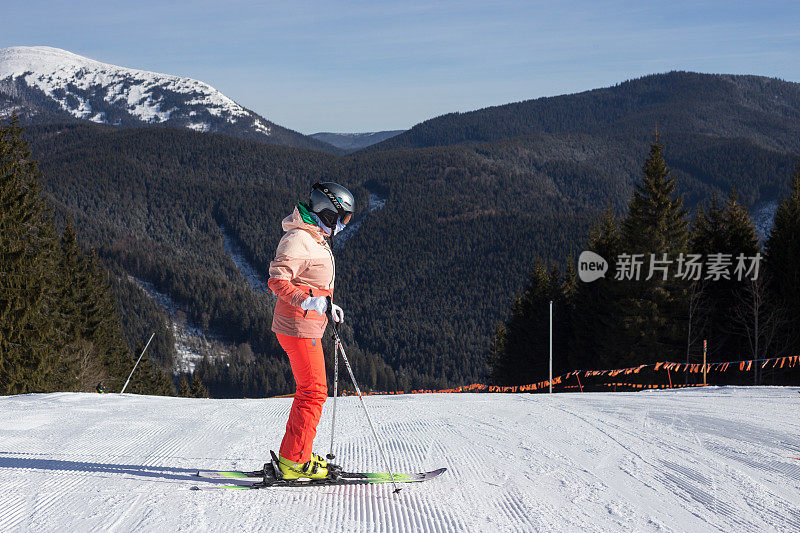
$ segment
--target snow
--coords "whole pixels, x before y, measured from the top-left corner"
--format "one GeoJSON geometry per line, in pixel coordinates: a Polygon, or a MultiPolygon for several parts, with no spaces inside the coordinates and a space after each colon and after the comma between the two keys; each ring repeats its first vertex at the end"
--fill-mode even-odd
{"type": "Polygon", "coordinates": [[[386,203],[386,199],[381,197],[371,191],[369,194],[368,206],[368,210],[371,212],[382,209],[386,203]]]}
{"type": "Polygon", "coordinates": [[[267,293],[269,290],[265,279],[258,269],[247,260],[241,247],[233,238],[225,227],[219,225],[218,227],[223,236],[223,246],[225,251],[233,261],[240,273],[246,280],[251,290],[262,293],[267,293]]]}
{"type": "Polygon", "coordinates": [[[107,124],[108,122],[106,116],[104,112],[100,112],[89,119],[92,121],[98,123],[107,124]]]}
{"type": "Polygon", "coordinates": [[[175,357],[173,372],[178,373],[193,372],[196,365],[206,356],[212,357],[216,354],[224,357],[231,354],[234,347],[223,342],[215,335],[209,332],[204,332],[199,325],[193,323],[188,319],[187,315],[180,307],[168,294],[158,291],[153,284],[134,277],[129,276],[130,280],[136,283],[148,296],[154,300],[165,310],[169,317],[174,339],[175,357]]]}
{"type": "MultiPolygon", "coordinates": [[[[197,469],[256,469],[279,444],[292,399],[214,400],[66,393],[0,397],[0,531],[540,531],[798,531],[800,527],[800,424],[796,416],[800,402],[796,388],[719,388],[635,393],[559,394],[442,394],[366,397],[366,402],[395,469],[419,471],[447,466],[448,472],[429,482],[407,486],[396,496],[389,485],[268,489],[259,491],[191,491],[193,485],[211,486],[216,483],[191,477],[197,469]]],[[[356,397],[339,399],[335,450],[340,461],[351,470],[384,470],[356,397]]],[[[326,403],[316,442],[317,453],[327,453],[332,402],[326,403]]]]}
{"type": "MultiPolygon", "coordinates": [[[[341,233],[334,242],[334,246],[338,249],[342,245],[353,235],[359,230],[364,220],[363,216],[358,218],[347,226],[346,230],[341,233]]],[[[367,217],[382,209],[386,203],[386,199],[381,197],[373,192],[369,192],[368,207],[367,217]]]]}
{"type": "MultiPolygon", "coordinates": [[[[122,67],[93,60],[58,48],[37,46],[33,47],[13,47],[0,49],[0,80],[22,78],[27,85],[38,88],[60,105],[63,110],[78,118],[96,120],[89,104],[76,90],[102,95],[105,102],[123,107],[131,114],[146,122],[155,123],[166,122],[178,108],[164,109],[162,91],[170,91],[192,97],[185,105],[203,105],[211,115],[224,118],[234,123],[237,117],[251,116],[248,111],[206,83],[194,79],[122,67]],[[80,103],[76,108],[68,102],[74,98],[80,103]]],[[[270,133],[269,128],[258,122],[255,129],[266,136],[270,133]]]]}
{"type": "Polygon", "coordinates": [[[258,132],[259,132],[265,135],[270,135],[271,133],[271,129],[270,127],[266,125],[258,119],[257,118],[254,122],[254,126],[258,132]]]}
{"type": "Polygon", "coordinates": [[[778,201],[769,201],[754,210],[753,219],[757,234],[762,242],[766,240],[770,233],[778,206],[778,201]]]}
{"type": "Polygon", "coordinates": [[[186,126],[190,129],[201,132],[208,132],[210,129],[210,125],[207,123],[190,123],[186,126]]]}

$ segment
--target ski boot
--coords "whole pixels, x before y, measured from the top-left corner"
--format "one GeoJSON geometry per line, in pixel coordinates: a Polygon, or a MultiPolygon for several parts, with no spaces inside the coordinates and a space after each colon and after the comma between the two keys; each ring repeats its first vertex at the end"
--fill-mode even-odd
{"type": "Polygon", "coordinates": [[[328,479],[329,472],[326,462],[324,467],[316,459],[319,457],[312,454],[311,459],[305,463],[297,463],[278,455],[277,465],[280,472],[281,479],[289,481],[305,478],[313,480],[321,480],[328,479]]]}
{"type": "Polygon", "coordinates": [[[328,470],[328,477],[332,479],[338,479],[343,470],[341,466],[333,463],[316,454],[312,454],[312,460],[316,461],[320,465],[328,470]]]}
{"type": "Polygon", "coordinates": [[[315,462],[319,465],[324,468],[328,468],[328,464],[326,460],[321,456],[314,453],[312,453],[312,456],[311,460],[315,462]]]}

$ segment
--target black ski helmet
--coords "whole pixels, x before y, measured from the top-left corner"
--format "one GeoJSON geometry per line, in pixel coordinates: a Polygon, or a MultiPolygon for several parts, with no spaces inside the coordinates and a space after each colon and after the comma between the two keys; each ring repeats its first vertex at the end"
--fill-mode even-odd
{"type": "Polygon", "coordinates": [[[349,222],[355,207],[355,202],[354,197],[350,191],[341,185],[334,182],[325,182],[321,183],[315,183],[312,188],[310,196],[310,203],[311,211],[315,213],[324,224],[330,228],[335,228],[338,221],[340,221],[345,224],[349,222]]]}

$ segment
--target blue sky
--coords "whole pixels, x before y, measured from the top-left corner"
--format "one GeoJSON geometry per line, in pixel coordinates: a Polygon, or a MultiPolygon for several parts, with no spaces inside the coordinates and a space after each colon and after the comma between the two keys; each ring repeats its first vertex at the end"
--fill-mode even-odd
{"type": "Polygon", "coordinates": [[[321,131],[372,131],[407,128],[425,119],[447,113],[607,86],[638,76],[677,69],[705,72],[758,74],[800,82],[800,2],[678,1],[529,1],[525,2],[423,1],[299,1],[279,3],[238,1],[119,2],[97,1],[46,2],[27,0],[2,6],[3,19],[0,46],[48,45],[114,64],[195,78],[209,83],[239,103],[284,126],[306,133],[321,131]]]}

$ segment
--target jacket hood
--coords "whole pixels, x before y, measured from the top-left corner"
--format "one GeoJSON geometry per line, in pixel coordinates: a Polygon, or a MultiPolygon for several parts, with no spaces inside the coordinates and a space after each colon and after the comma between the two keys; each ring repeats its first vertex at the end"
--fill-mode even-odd
{"type": "Polygon", "coordinates": [[[325,235],[320,227],[313,223],[306,222],[296,206],[291,214],[282,220],[282,229],[286,232],[296,229],[301,229],[310,233],[318,242],[323,243],[325,240],[325,235]]]}

